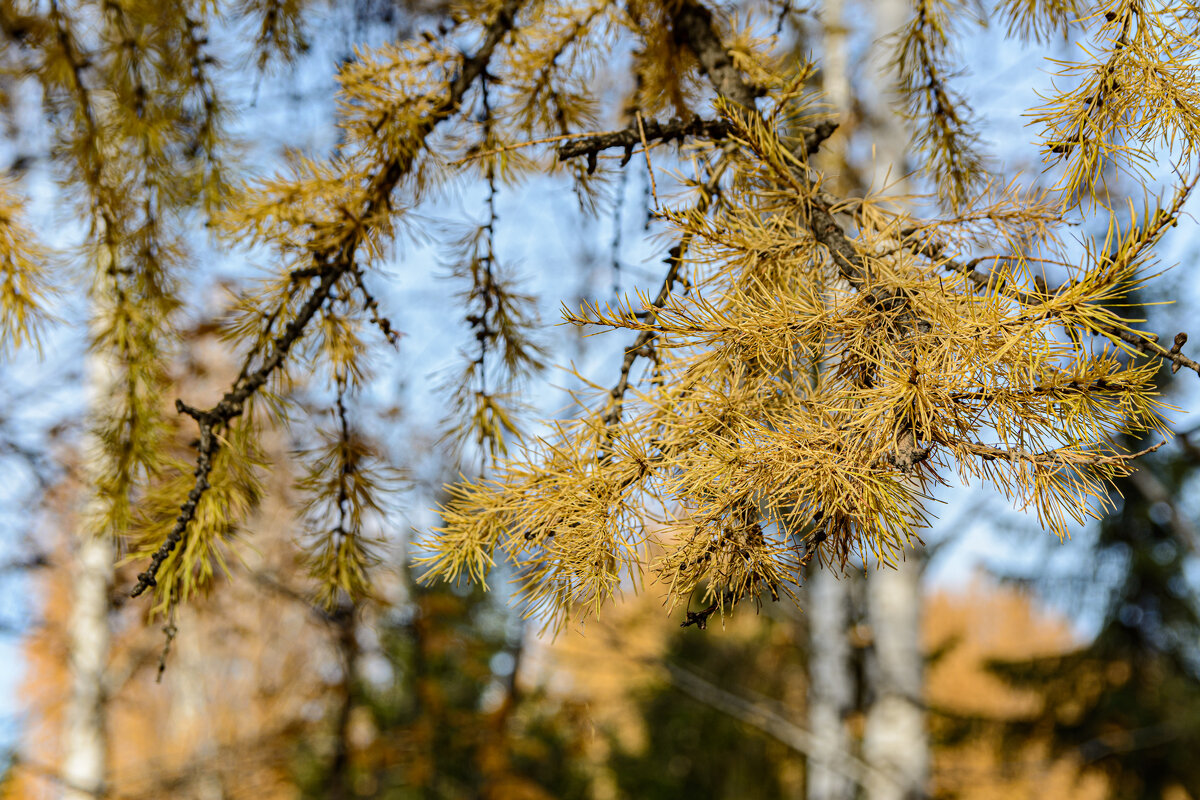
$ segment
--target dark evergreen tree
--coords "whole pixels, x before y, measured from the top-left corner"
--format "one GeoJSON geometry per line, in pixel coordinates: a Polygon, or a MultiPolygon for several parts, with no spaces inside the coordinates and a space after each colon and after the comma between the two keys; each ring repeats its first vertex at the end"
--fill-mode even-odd
{"type": "MultiPolygon", "coordinates": [[[[762,732],[683,692],[666,682],[647,688],[638,702],[646,735],[645,746],[636,750],[617,744],[610,763],[623,797],[656,800],[691,797],[723,800],[775,800],[802,786],[802,757],[762,732]]],[[[745,696],[788,698],[788,683],[802,673],[803,648],[793,639],[795,628],[763,616],[750,637],[730,637],[715,631],[685,630],[673,638],[663,660],[709,679],[722,690],[745,696]]],[[[797,699],[803,699],[803,690],[790,693],[797,699]]],[[[793,717],[798,717],[802,709],[790,708],[793,717]]]]}
{"type": "MultiPolygon", "coordinates": [[[[351,731],[352,744],[345,769],[349,796],[397,800],[452,800],[460,798],[491,800],[542,800],[590,797],[577,713],[570,705],[553,702],[542,693],[522,693],[515,678],[521,654],[521,635],[509,611],[479,588],[441,586],[415,589],[410,604],[378,625],[380,652],[387,665],[389,678],[356,679],[353,714],[360,732],[351,731]]],[[[307,797],[328,797],[330,760],[306,749],[300,756],[298,772],[307,797]]]]}
{"type": "MultiPolygon", "coordinates": [[[[1187,573],[1196,566],[1197,518],[1182,501],[1200,476],[1200,453],[1184,434],[1177,443],[1142,460],[1139,471],[1118,479],[1111,495],[1112,511],[1100,521],[1086,563],[1086,574],[1076,575],[1070,589],[1078,596],[1081,587],[1100,588],[1103,598],[1099,631],[1087,645],[1067,654],[991,665],[992,669],[1011,683],[1037,695],[1041,709],[1031,717],[1007,727],[1005,739],[1010,747],[1019,748],[1031,741],[1048,741],[1055,755],[1077,755],[1085,771],[1098,771],[1106,777],[1114,800],[1164,797],[1174,786],[1186,789],[1192,797],[1200,794],[1200,622],[1200,594],[1187,573]]],[[[1128,438],[1122,443],[1139,449],[1154,443],[1128,438]]],[[[1165,390],[1171,375],[1163,368],[1159,381],[1165,390]]]]}

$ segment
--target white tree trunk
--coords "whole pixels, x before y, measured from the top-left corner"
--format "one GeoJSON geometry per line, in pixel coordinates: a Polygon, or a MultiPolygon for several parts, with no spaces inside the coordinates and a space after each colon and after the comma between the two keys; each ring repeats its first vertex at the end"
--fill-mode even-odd
{"type": "MultiPolygon", "coordinates": [[[[909,549],[897,569],[870,569],[867,580],[867,618],[872,634],[873,646],[867,672],[869,702],[863,744],[863,758],[878,770],[867,787],[866,800],[909,800],[927,796],[930,755],[922,703],[924,661],[921,649],[921,582],[924,560],[922,553],[909,549]]],[[[894,47],[879,42],[905,24],[912,8],[906,0],[878,0],[871,6],[876,38],[873,59],[880,112],[876,140],[873,190],[882,189],[885,179],[897,194],[906,191],[902,179],[907,172],[907,133],[898,115],[887,110],[895,80],[890,61],[894,47]]]]}
{"type": "MultiPolygon", "coordinates": [[[[70,693],[64,715],[62,763],[63,800],[92,800],[105,795],[108,763],[107,720],[107,669],[110,651],[111,628],[109,619],[115,555],[113,543],[104,535],[98,535],[91,527],[96,512],[95,485],[101,468],[100,443],[90,430],[85,437],[83,472],[86,479],[84,508],[76,527],[73,544],[72,582],[73,594],[67,634],[70,693]]],[[[88,389],[88,413],[92,414],[105,405],[112,390],[112,365],[102,352],[92,351],[84,365],[88,389]]]]}
{"type": "Polygon", "coordinates": [[[867,582],[867,600],[868,618],[873,636],[873,653],[867,674],[871,685],[873,701],[868,707],[863,746],[863,758],[878,770],[868,781],[866,797],[870,800],[909,800],[926,796],[929,768],[929,749],[922,706],[923,660],[920,644],[922,558],[911,552],[908,559],[895,569],[884,568],[870,573],[867,582]]]}
{"type": "MultiPolygon", "coordinates": [[[[840,579],[835,570],[813,562],[806,578],[809,648],[808,727],[816,741],[836,759],[853,753],[853,743],[845,720],[854,703],[855,683],[849,638],[850,599],[849,578],[840,579]]],[[[821,17],[823,42],[823,87],[832,107],[844,116],[850,108],[850,89],[847,47],[843,16],[842,0],[827,0],[821,17]]],[[[844,770],[834,769],[830,760],[817,758],[810,754],[806,769],[806,795],[809,800],[853,800],[857,787],[844,770]]]]}
{"type": "MultiPolygon", "coordinates": [[[[190,744],[189,760],[193,763],[194,777],[189,783],[191,797],[195,800],[224,800],[225,796],[219,769],[219,750],[212,723],[206,711],[210,704],[207,668],[211,663],[206,660],[199,638],[201,629],[195,623],[176,634],[173,650],[177,653],[176,664],[168,671],[172,681],[171,696],[171,717],[178,722],[177,731],[186,731],[190,744]]],[[[198,617],[194,612],[187,616],[194,623],[198,617]]]]}
{"type": "MultiPolygon", "coordinates": [[[[846,724],[846,717],[853,705],[855,689],[848,632],[850,596],[848,579],[840,580],[832,568],[818,567],[809,571],[807,582],[808,597],[809,653],[808,727],[817,741],[834,754],[848,754],[852,752],[852,742],[846,724]]],[[[806,778],[808,800],[852,800],[856,787],[843,770],[833,769],[827,761],[809,757],[806,778]]]]}
{"type": "Polygon", "coordinates": [[[74,593],[68,631],[68,654],[71,685],[64,723],[62,772],[64,800],[93,800],[104,795],[107,760],[105,673],[109,655],[110,633],[109,615],[114,556],[111,542],[84,529],[77,534],[73,580],[74,593]]]}

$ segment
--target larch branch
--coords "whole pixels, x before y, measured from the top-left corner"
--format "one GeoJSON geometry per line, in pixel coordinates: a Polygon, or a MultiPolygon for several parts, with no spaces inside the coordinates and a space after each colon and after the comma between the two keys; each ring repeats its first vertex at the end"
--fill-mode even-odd
{"type": "Polygon", "coordinates": [[[1060,448],[1039,452],[1034,452],[1019,448],[1005,448],[992,446],[976,442],[956,441],[951,444],[961,447],[966,451],[987,460],[1021,461],[1042,466],[1080,466],[1114,464],[1131,461],[1148,454],[1154,452],[1167,443],[1164,441],[1134,453],[1120,454],[1087,453],[1069,448],[1060,448]]]}
{"type": "MultiPolygon", "coordinates": [[[[320,274],[320,282],[310,293],[296,316],[273,341],[270,354],[258,368],[251,370],[244,367],[241,376],[215,407],[202,411],[177,400],[177,410],[194,418],[199,426],[200,443],[196,461],[195,481],[166,540],[151,557],[149,567],[140,574],[130,596],[136,597],[155,585],[158,571],[183,538],[195,515],[200,500],[207,491],[214,458],[219,446],[216,432],[244,412],[246,403],[283,363],[291,349],[302,336],[308,324],[323,306],[342,277],[356,269],[356,255],[363,238],[363,230],[356,225],[350,227],[336,243],[313,256],[314,266],[320,274]]],[[[461,69],[451,82],[446,96],[414,132],[413,145],[384,163],[371,182],[364,207],[356,218],[370,220],[389,207],[391,193],[412,167],[419,147],[438,125],[456,113],[470,87],[483,75],[495,49],[513,27],[522,0],[506,0],[489,25],[478,50],[463,60],[461,69]]]]}
{"type": "MultiPolygon", "coordinates": [[[[622,148],[626,151],[620,165],[624,166],[632,155],[633,148],[642,142],[642,136],[637,122],[621,130],[590,135],[563,143],[555,150],[558,160],[563,161],[583,155],[589,158],[592,164],[597,154],[607,149],[622,148]]],[[[643,120],[644,137],[647,142],[660,142],[667,144],[690,137],[711,140],[722,140],[729,136],[730,126],[726,120],[710,120],[694,117],[687,121],[675,119],[665,123],[655,120],[643,120]]]]}

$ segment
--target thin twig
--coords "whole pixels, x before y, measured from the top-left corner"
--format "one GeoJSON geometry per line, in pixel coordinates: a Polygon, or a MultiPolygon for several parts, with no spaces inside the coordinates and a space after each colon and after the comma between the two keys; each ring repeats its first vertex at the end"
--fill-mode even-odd
{"type": "MultiPolygon", "coordinates": [[[[617,382],[610,393],[612,399],[610,407],[601,420],[610,431],[621,419],[624,397],[628,390],[630,373],[637,359],[642,356],[649,356],[652,352],[652,344],[658,333],[654,330],[646,330],[639,334],[632,347],[626,350],[617,382]]],[[[669,250],[667,259],[668,271],[651,306],[653,310],[660,309],[664,306],[680,276],[691,237],[690,233],[684,235],[679,242],[669,250]]],[[[701,197],[694,209],[701,214],[706,213],[717,194],[720,180],[728,166],[728,159],[721,159],[714,166],[708,178],[701,188],[701,197]]]]}
{"type": "Polygon", "coordinates": [[[647,167],[655,209],[658,210],[659,204],[654,173],[651,161],[642,116],[639,110],[635,115],[639,134],[647,167]]]}
{"type": "Polygon", "coordinates": [[[1018,448],[1001,448],[975,442],[961,441],[952,441],[947,444],[959,446],[969,452],[986,460],[1022,461],[1042,465],[1078,466],[1111,464],[1131,461],[1158,450],[1167,443],[1164,441],[1137,452],[1125,454],[1087,454],[1065,448],[1060,448],[1039,452],[1033,452],[1018,448]]]}

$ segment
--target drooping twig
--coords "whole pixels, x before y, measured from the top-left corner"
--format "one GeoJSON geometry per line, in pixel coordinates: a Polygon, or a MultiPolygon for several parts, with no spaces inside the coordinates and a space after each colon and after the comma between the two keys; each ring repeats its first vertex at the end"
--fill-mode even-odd
{"type": "MultiPolygon", "coordinates": [[[[257,368],[249,369],[249,359],[239,378],[216,406],[207,410],[195,409],[178,399],[177,410],[192,417],[199,426],[199,445],[194,473],[195,481],[166,540],[151,557],[149,565],[139,576],[130,596],[136,597],[155,585],[158,571],[183,538],[188,526],[195,517],[199,502],[209,488],[209,478],[219,443],[217,433],[244,412],[246,403],[282,364],[313,318],[324,305],[343,276],[356,270],[356,256],[364,235],[360,226],[351,226],[333,245],[313,255],[314,267],[321,277],[296,315],[272,342],[269,354],[257,368]]],[[[488,27],[479,48],[474,54],[463,58],[461,69],[451,82],[446,95],[414,131],[412,146],[406,147],[383,164],[369,184],[364,205],[356,219],[372,219],[389,208],[391,193],[411,169],[421,144],[439,124],[453,116],[459,109],[466,93],[484,73],[495,49],[513,27],[522,0],[506,0],[488,27]]]]}
{"type": "Polygon", "coordinates": [[[361,294],[363,307],[369,316],[370,320],[380,331],[391,346],[398,347],[401,334],[394,326],[388,317],[380,313],[379,305],[375,296],[366,286],[361,268],[356,267],[352,272],[354,284],[361,294]]]}
{"type": "MultiPolygon", "coordinates": [[[[653,342],[658,334],[653,330],[646,330],[639,334],[632,347],[626,350],[617,382],[610,393],[612,399],[610,407],[601,420],[610,429],[620,421],[625,395],[628,391],[630,374],[637,358],[651,355],[653,342]]],[[[690,245],[691,235],[686,233],[677,245],[671,248],[665,261],[668,265],[667,273],[653,302],[652,309],[658,309],[664,306],[680,276],[687,250],[690,245]]],[[[716,195],[720,180],[729,162],[723,158],[713,168],[708,178],[701,188],[701,197],[695,207],[698,213],[706,213],[716,195]]]]}
{"type": "Polygon", "coordinates": [[[174,619],[174,609],[172,609],[171,615],[169,621],[162,629],[164,636],[164,643],[160,653],[157,668],[156,679],[156,683],[161,683],[167,665],[167,661],[173,644],[178,634],[178,627],[174,619]]]}

